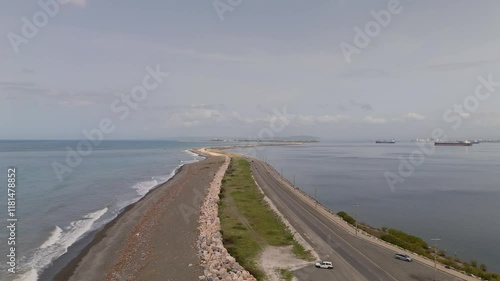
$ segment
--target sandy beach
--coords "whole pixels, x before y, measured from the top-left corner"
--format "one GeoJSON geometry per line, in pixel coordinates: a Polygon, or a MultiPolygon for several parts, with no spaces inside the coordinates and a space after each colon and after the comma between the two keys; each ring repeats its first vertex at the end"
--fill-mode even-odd
{"type": "Polygon", "coordinates": [[[203,275],[203,268],[199,266],[200,259],[197,254],[196,241],[199,234],[198,227],[199,211],[208,187],[215,174],[224,161],[222,157],[204,155],[206,159],[202,161],[183,166],[173,178],[150,192],[138,202],[128,207],[115,219],[98,232],[92,242],[70,263],[58,273],[54,280],[186,280],[198,280],[199,275],[203,275]]]}

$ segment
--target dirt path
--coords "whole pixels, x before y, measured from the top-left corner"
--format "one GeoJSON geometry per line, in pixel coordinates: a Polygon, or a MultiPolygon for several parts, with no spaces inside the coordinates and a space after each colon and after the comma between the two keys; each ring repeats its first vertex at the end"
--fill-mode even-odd
{"type": "Polygon", "coordinates": [[[282,280],[279,273],[279,269],[285,269],[293,271],[311,264],[311,262],[304,261],[295,257],[292,251],[292,246],[281,247],[277,247],[267,246],[263,251],[260,256],[258,260],[259,264],[266,274],[268,278],[268,281],[278,281],[282,280]]]}

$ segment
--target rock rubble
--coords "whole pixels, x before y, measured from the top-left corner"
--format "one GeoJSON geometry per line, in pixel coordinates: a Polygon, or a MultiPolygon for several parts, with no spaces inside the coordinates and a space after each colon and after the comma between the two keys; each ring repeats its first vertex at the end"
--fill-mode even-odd
{"type": "Polygon", "coordinates": [[[240,265],[236,261],[227,251],[223,244],[220,221],[218,217],[218,208],[219,196],[222,180],[230,162],[230,158],[226,155],[224,163],[220,168],[215,175],[209,187],[207,195],[204,200],[200,213],[199,224],[200,235],[197,242],[201,264],[204,269],[204,275],[199,277],[200,280],[213,281],[219,280],[224,281],[228,281],[232,280],[239,281],[256,280],[253,276],[240,265]]]}

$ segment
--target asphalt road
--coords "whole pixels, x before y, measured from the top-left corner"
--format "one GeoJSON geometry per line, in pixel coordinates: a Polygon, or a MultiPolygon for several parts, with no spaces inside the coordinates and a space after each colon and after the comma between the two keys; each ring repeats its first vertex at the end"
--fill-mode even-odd
{"type": "MultiPolygon", "coordinates": [[[[418,262],[406,262],[394,259],[394,252],[380,246],[356,237],[353,232],[349,232],[339,226],[317,211],[315,207],[306,203],[279,180],[279,175],[274,169],[263,162],[255,159],[250,159],[252,172],[256,181],[266,194],[297,231],[306,239],[319,255],[321,259],[331,261],[334,266],[334,270],[318,269],[312,265],[295,271],[294,275],[301,281],[323,281],[328,280],[351,281],[365,280],[372,281],[380,280],[385,281],[401,280],[422,281],[433,281],[435,272],[433,268],[418,262]]],[[[454,281],[463,280],[442,272],[437,271],[435,280],[444,281],[454,281]]]]}

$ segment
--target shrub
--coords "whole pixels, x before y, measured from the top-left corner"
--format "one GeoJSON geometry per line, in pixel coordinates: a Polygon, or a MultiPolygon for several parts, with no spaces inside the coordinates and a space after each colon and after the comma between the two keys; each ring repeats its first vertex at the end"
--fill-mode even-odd
{"type": "Polygon", "coordinates": [[[342,211],[338,212],[337,215],[343,219],[343,220],[352,225],[353,225],[357,222],[356,221],[353,217],[349,216],[346,212],[342,211]]]}
{"type": "Polygon", "coordinates": [[[480,265],[480,269],[484,272],[487,272],[487,267],[484,263],[480,265]]]}

